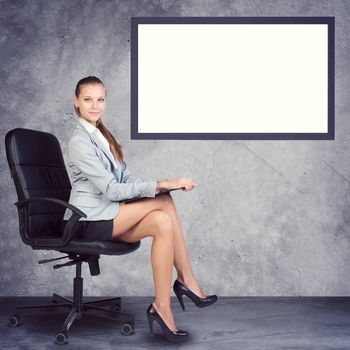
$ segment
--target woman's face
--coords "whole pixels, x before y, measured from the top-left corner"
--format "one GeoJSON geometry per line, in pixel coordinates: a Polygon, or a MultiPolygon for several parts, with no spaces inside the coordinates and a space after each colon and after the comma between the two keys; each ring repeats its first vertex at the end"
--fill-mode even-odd
{"type": "Polygon", "coordinates": [[[81,117],[96,127],[96,123],[101,117],[105,109],[105,90],[104,86],[100,85],[90,85],[83,85],[80,90],[80,93],[78,97],[74,97],[74,103],[75,107],[79,108],[80,113],[81,117]]]}

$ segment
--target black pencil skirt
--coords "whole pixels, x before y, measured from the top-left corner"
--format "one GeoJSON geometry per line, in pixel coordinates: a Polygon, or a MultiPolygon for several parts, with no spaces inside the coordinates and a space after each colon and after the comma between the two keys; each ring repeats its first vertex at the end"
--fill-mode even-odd
{"type": "Polygon", "coordinates": [[[89,221],[79,221],[75,224],[73,232],[73,237],[79,239],[93,240],[106,241],[112,241],[113,223],[113,219],[109,220],[89,221]]]}

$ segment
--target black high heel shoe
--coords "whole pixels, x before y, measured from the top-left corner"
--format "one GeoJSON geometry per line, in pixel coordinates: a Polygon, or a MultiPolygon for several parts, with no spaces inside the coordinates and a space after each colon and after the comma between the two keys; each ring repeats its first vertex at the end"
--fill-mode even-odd
{"type": "Polygon", "coordinates": [[[149,325],[151,335],[153,335],[153,322],[155,321],[159,324],[162,329],[165,336],[169,341],[181,341],[187,339],[189,333],[185,331],[179,330],[177,330],[174,332],[168,328],[168,327],[158,313],[153,304],[150,304],[149,308],[147,310],[147,314],[149,325]]]}
{"type": "Polygon", "coordinates": [[[173,288],[174,292],[178,299],[183,311],[185,311],[185,308],[183,300],[183,295],[185,295],[192,300],[195,305],[200,308],[203,308],[211,305],[215,303],[218,299],[216,295],[211,295],[204,298],[201,298],[194,293],[183,284],[177,280],[174,283],[173,288]]]}

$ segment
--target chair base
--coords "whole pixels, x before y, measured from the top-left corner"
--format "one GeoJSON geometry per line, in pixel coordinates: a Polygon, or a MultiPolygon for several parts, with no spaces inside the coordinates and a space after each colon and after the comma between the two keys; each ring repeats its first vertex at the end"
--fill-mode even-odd
{"type": "Polygon", "coordinates": [[[68,332],[74,321],[82,318],[83,314],[87,314],[107,319],[122,321],[121,333],[125,335],[129,335],[133,333],[135,326],[135,316],[129,313],[121,312],[121,298],[119,297],[83,302],[79,305],[75,304],[73,300],[54,293],[52,299],[47,304],[15,307],[17,312],[9,317],[8,324],[13,327],[20,325],[21,315],[39,314],[48,312],[52,312],[56,313],[70,311],[63,324],[62,328],[56,333],[55,337],[57,343],[62,344],[67,343],[69,334],[68,332]]]}
{"type": "Polygon", "coordinates": [[[8,325],[14,327],[20,325],[21,315],[38,314],[48,312],[63,312],[70,311],[63,324],[61,330],[56,333],[55,337],[57,344],[63,344],[67,343],[69,334],[68,332],[74,321],[82,318],[83,314],[88,314],[108,319],[122,321],[121,333],[125,335],[129,335],[132,334],[135,328],[135,316],[128,313],[121,312],[121,299],[120,297],[83,302],[83,278],[81,278],[81,269],[82,261],[80,258],[70,263],[61,266],[74,263],[76,266],[76,275],[73,282],[73,299],[64,297],[57,294],[53,294],[52,300],[48,303],[44,305],[37,305],[16,307],[16,313],[10,316],[8,320],[8,325]]]}

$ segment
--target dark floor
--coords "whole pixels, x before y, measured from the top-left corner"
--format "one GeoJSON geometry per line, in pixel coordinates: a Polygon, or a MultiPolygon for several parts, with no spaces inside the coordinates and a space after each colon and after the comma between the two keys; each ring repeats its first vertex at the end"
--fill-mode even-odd
{"type": "Polygon", "coordinates": [[[219,298],[218,303],[205,309],[198,309],[186,299],[186,312],[182,312],[177,300],[172,299],[173,311],[177,326],[190,332],[190,339],[182,343],[169,343],[162,337],[160,328],[156,327],[157,335],[150,337],[145,311],[152,300],[152,297],[124,297],[122,304],[123,310],[136,315],[136,327],[134,335],[126,336],[121,334],[119,322],[87,316],[73,324],[69,334],[69,343],[64,345],[54,344],[54,335],[60,328],[65,317],[64,313],[53,315],[33,315],[22,317],[21,325],[15,328],[7,326],[7,316],[14,312],[14,305],[27,305],[47,302],[50,298],[1,297],[0,302],[0,349],[85,349],[163,349],[167,348],[180,349],[230,349],[249,350],[254,349],[265,350],[284,349],[335,349],[350,349],[350,297],[305,297],[301,298],[287,297],[231,297],[219,298]]]}

